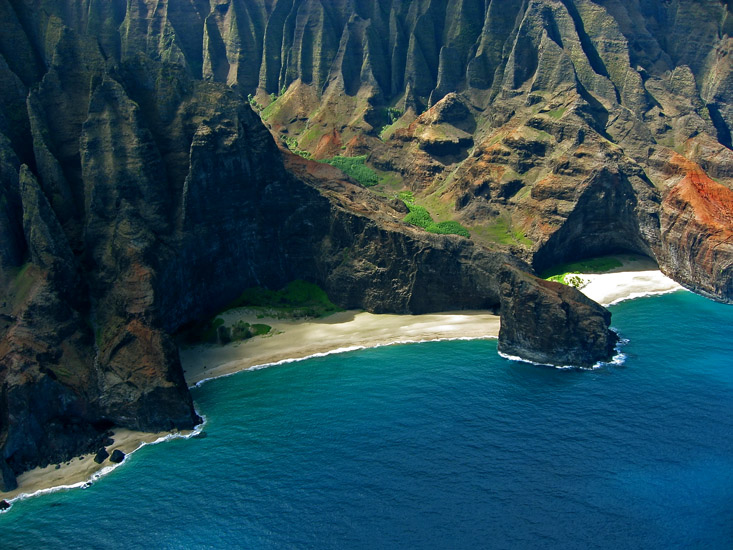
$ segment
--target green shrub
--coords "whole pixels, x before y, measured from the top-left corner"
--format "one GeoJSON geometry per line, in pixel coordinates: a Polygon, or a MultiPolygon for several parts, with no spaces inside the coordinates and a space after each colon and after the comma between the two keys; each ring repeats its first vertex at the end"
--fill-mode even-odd
{"type": "Polygon", "coordinates": [[[414,200],[411,192],[402,192],[399,195],[410,211],[403,219],[403,221],[422,228],[432,233],[441,234],[454,234],[470,238],[470,234],[468,230],[458,222],[454,221],[446,221],[435,223],[427,209],[412,202],[414,200]]]}
{"type": "Polygon", "coordinates": [[[410,204],[414,204],[414,193],[410,191],[402,191],[397,194],[398,198],[402,200],[409,207],[410,204]]]}
{"type": "Polygon", "coordinates": [[[443,221],[428,227],[428,231],[440,234],[454,234],[463,236],[470,239],[470,234],[468,230],[458,222],[454,221],[443,221]]]}
{"type": "Polygon", "coordinates": [[[248,96],[248,101],[252,107],[258,111],[261,111],[265,108],[252,96],[254,95],[250,94],[248,96]]]}
{"type": "Polygon", "coordinates": [[[584,287],[588,282],[577,273],[563,273],[565,274],[554,275],[546,279],[550,281],[558,282],[567,286],[571,286],[580,289],[584,287]]]}
{"type": "Polygon", "coordinates": [[[405,217],[404,220],[408,223],[427,229],[431,224],[434,225],[434,222],[427,209],[421,206],[406,203],[410,211],[405,217]]]}
{"type": "Polygon", "coordinates": [[[235,341],[244,340],[254,337],[254,336],[265,335],[271,331],[272,327],[261,323],[251,324],[240,320],[233,324],[231,328],[231,339],[235,341]]]}
{"type": "Polygon", "coordinates": [[[365,187],[373,186],[379,184],[379,178],[376,172],[366,165],[366,155],[352,157],[336,156],[330,159],[325,159],[321,161],[338,168],[365,187]]]}
{"type": "Polygon", "coordinates": [[[394,124],[404,113],[403,111],[393,107],[389,107],[388,109],[387,107],[387,113],[389,120],[389,124],[394,124]]]}
{"type": "Polygon", "coordinates": [[[325,292],[315,284],[300,280],[295,280],[282,289],[277,291],[256,287],[246,289],[230,307],[258,307],[275,308],[286,311],[292,315],[298,317],[308,316],[312,317],[323,316],[340,310],[336,305],[332,303],[325,292]]]}
{"type": "Polygon", "coordinates": [[[313,155],[309,152],[301,149],[300,150],[298,141],[295,137],[289,136],[283,136],[281,139],[292,153],[296,154],[304,158],[311,159],[313,155]]]}

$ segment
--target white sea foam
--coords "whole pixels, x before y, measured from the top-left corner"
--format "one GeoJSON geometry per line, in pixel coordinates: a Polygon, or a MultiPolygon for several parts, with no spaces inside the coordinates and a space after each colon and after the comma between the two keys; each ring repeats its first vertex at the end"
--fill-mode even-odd
{"type": "Polygon", "coordinates": [[[673,293],[678,291],[683,290],[690,292],[689,290],[683,287],[675,288],[655,291],[636,292],[629,294],[612,301],[606,305],[606,307],[618,304],[626,301],[643,298],[663,295],[673,293]]]}
{"type": "Polygon", "coordinates": [[[93,473],[89,479],[72,484],[67,484],[46,488],[40,489],[36,491],[27,493],[21,493],[14,497],[5,501],[11,505],[6,510],[0,511],[0,513],[7,512],[15,502],[47,494],[79,488],[84,489],[89,487],[96,481],[105,476],[124,464],[130,456],[142,448],[148,445],[154,445],[175,439],[188,439],[197,436],[202,432],[206,422],[206,417],[196,412],[202,420],[189,434],[175,433],[170,433],[160,437],[152,442],[143,442],[134,450],[126,454],[123,460],[119,463],[107,466],[93,473]]]}
{"type": "Polygon", "coordinates": [[[554,365],[546,363],[538,362],[527,359],[520,356],[511,355],[497,350],[498,355],[503,358],[508,360],[530,364],[537,366],[547,367],[554,368],[560,370],[591,370],[596,367],[584,367],[572,365],[554,365]]]}
{"type": "Polygon", "coordinates": [[[615,354],[610,361],[606,362],[599,362],[595,364],[593,368],[599,368],[605,366],[620,366],[624,364],[627,358],[626,354],[622,352],[622,348],[629,343],[629,339],[621,337],[617,329],[611,326],[611,330],[617,334],[618,340],[614,348],[615,354]]]}
{"type": "MultiPolygon", "coordinates": [[[[537,362],[528,359],[498,351],[498,355],[505,359],[520,362],[531,364],[537,366],[549,367],[561,370],[595,370],[607,366],[618,366],[623,365],[627,357],[620,349],[630,341],[624,338],[619,337],[619,340],[614,348],[615,354],[609,362],[596,362],[593,366],[589,367],[574,365],[553,365],[545,363],[537,362]]],[[[618,335],[618,331],[611,326],[611,330],[618,335]]]]}
{"type": "MultiPolygon", "coordinates": [[[[324,352],[320,352],[297,358],[288,358],[277,361],[260,364],[210,377],[200,380],[189,388],[199,387],[203,384],[210,381],[234,375],[240,372],[253,371],[272,367],[336,354],[395,345],[427,343],[433,342],[452,341],[461,341],[484,340],[496,339],[496,336],[480,336],[476,337],[443,337],[431,339],[407,339],[369,345],[362,345],[342,347],[337,348],[324,352]]],[[[240,361],[235,361],[219,366],[224,367],[230,364],[235,364],[240,361]]]]}

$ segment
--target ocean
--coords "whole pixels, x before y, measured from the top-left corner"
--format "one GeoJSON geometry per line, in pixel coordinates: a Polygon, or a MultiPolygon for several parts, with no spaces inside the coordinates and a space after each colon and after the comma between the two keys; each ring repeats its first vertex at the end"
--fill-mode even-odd
{"type": "Polygon", "coordinates": [[[201,437],[148,446],[131,455],[124,465],[87,488],[58,492],[17,502],[0,519],[0,548],[295,548],[299,549],[390,548],[518,548],[607,549],[733,548],[733,309],[683,291],[612,305],[613,324],[627,341],[623,365],[604,365],[594,370],[557,369],[504,360],[497,355],[495,340],[454,341],[390,346],[310,359],[216,379],[192,390],[197,408],[208,420],[201,437]]]}

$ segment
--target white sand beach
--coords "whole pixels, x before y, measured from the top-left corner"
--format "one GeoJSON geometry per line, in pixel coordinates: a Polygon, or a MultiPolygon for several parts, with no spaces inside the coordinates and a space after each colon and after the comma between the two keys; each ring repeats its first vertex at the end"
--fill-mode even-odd
{"type": "Polygon", "coordinates": [[[587,283],[579,289],[587,296],[602,305],[607,306],[630,299],[682,290],[683,287],[662,273],[654,262],[648,258],[637,256],[624,256],[619,258],[623,265],[604,273],[596,274],[578,274],[587,283]]]}
{"type": "MultiPolygon", "coordinates": [[[[357,311],[340,312],[322,319],[300,320],[286,320],[269,317],[257,317],[257,311],[243,309],[229,311],[221,316],[227,325],[240,320],[251,323],[264,323],[273,327],[273,334],[223,346],[213,345],[201,345],[180,350],[186,380],[191,386],[207,379],[214,378],[258,366],[305,358],[318,354],[392,344],[445,339],[470,338],[497,338],[499,331],[499,317],[487,311],[461,311],[419,315],[374,314],[357,311]]],[[[622,265],[602,274],[579,274],[586,284],[579,290],[602,305],[609,305],[627,299],[679,290],[684,288],[661,273],[653,261],[646,257],[625,255],[618,258],[622,265]]]]}
{"type": "Polygon", "coordinates": [[[227,324],[240,320],[251,323],[264,323],[274,328],[271,334],[224,346],[209,345],[197,346],[181,350],[181,359],[187,383],[192,386],[206,379],[222,376],[257,366],[271,364],[287,360],[296,360],[319,354],[399,343],[465,338],[496,338],[499,331],[499,316],[487,311],[465,311],[418,315],[375,314],[353,310],[336,313],[322,319],[300,320],[279,319],[271,317],[258,318],[256,311],[240,309],[230,311],[222,316],[227,324]]]}

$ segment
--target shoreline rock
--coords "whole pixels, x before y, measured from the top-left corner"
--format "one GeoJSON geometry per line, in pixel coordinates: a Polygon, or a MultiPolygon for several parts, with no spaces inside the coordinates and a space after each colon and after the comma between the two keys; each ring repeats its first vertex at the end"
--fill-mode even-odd
{"type": "Polygon", "coordinates": [[[539,363],[557,366],[573,366],[590,367],[600,361],[608,361],[613,357],[618,335],[610,329],[611,313],[573,287],[540,279],[508,266],[501,278],[501,324],[497,349],[502,353],[539,363]]]}
{"type": "Polygon", "coordinates": [[[125,453],[118,449],[115,449],[109,458],[110,462],[117,464],[122,462],[125,458],[125,453]]]}

